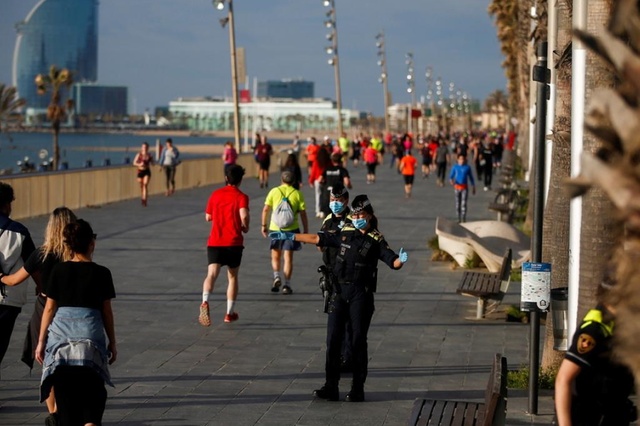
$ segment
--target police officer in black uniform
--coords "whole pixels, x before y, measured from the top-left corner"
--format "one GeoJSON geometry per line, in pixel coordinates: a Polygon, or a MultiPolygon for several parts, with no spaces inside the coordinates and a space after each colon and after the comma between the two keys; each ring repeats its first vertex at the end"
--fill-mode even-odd
{"type": "MultiPolygon", "coordinates": [[[[325,217],[321,227],[320,232],[331,234],[335,234],[340,233],[343,227],[351,223],[349,203],[349,193],[342,183],[333,183],[330,192],[330,199],[329,206],[331,213],[325,217]]],[[[324,268],[323,277],[324,283],[330,283],[330,290],[332,293],[338,291],[337,281],[333,273],[339,248],[335,247],[322,247],[324,268]]],[[[352,352],[351,345],[351,338],[352,334],[350,321],[347,321],[342,349],[341,364],[341,372],[351,372],[351,367],[352,352]]],[[[325,301],[325,312],[327,312],[330,299],[325,301]]]]}
{"type": "MultiPolygon", "coordinates": [[[[628,398],[634,387],[633,376],[628,369],[612,360],[611,347],[614,324],[613,315],[608,305],[601,303],[595,308],[589,311],[574,335],[571,347],[567,352],[558,372],[555,385],[555,397],[556,413],[559,426],[625,426],[635,419],[635,408],[628,398]]],[[[598,298],[601,302],[606,292],[615,283],[613,267],[609,269],[598,290],[598,298]]]]}
{"type": "Polygon", "coordinates": [[[273,232],[269,234],[271,238],[312,243],[322,247],[337,247],[338,251],[333,272],[336,278],[338,289],[332,297],[327,329],[327,348],[325,370],[326,381],[322,387],[313,392],[316,397],[333,401],[339,400],[339,387],[341,360],[341,349],[347,321],[351,321],[352,326],[353,376],[351,390],[346,396],[346,401],[353,402],[364,401],[364,385],[367,375],[368,368],[367,335],[374,309],[374,297],[377,281],[377,264],[380,259],[393,269],[400,269],[409,257],[402,247],[398,254],[393,251],[377,228],[377,221],[367,195],[358,195],[352,202],[352,223],[344,226],[339,233],[297,234],[286,232],[273,232]]]}

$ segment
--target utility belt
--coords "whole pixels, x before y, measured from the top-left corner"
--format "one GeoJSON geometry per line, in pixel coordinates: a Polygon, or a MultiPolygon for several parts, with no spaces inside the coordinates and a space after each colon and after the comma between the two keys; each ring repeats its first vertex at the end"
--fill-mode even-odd
{"type": "Polygon", "coordinates": [[[355,285],[364,287],[366,291],[375,293],[377,289],[377,268],[371,266],[363,263],[356,263],[353,277],[338,277],[337,281],[340,286],[350,286],[355,285]]]}

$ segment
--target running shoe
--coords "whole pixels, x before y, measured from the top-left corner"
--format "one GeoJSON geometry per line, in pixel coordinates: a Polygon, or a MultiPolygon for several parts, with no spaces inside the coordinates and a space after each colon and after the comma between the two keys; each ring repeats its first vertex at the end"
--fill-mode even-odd
{"type": "Polygon", "coordinates": [[[279,287],[281,286],[281,281],[280,277],[275,277],[273,283],[271,290],[274,293],[279,291],[279,287]]]}
{"type": "Polygon", "coordinates": [[[208,302],[203,302],[200,306],[200,308],[199,321],[201,325],[207,327],[211,325],[211,321],[209,311],[209,306],[208,302]]]}
{"type": "Polygon", "coordinates": [[[225,323],[230,323],[238,320],[239,317],[237,313],[235,312],[233,312],[233,313],[225,315],[224,320],[225,323]]]}
{"type": "Polygon", "coordinates": [[[293,292],[290,286],[285,285],[282,290],[282,293],[285,294],[292,294],[293,292]]]}

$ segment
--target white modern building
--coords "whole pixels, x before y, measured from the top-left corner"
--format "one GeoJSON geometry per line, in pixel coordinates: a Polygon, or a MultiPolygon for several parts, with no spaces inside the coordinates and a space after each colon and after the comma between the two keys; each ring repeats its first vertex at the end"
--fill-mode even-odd
{"type": "MultiPolygon", "coordinates": [[[[338,113],[335,104],[332,100],[314,98],[314,99],[255,98],[250,102],[240,102],[240,113],[241,127],[246,130],[259,131],[263,129],[269,131],[287,131],[291,132],[309,130],[329,131],[337,128],[338,113]]],[[[212,131],[233,130],[233,103],[231,99],[203,98],[179,98],[169,103],[169,110],[174,122],[180,122],[188,126],[189,130],[200,131],[212,131]]],[[[360,118],[360,112],[355,110],[342,109],[343,128],[349,129],[353,123],[360,118]]]]}

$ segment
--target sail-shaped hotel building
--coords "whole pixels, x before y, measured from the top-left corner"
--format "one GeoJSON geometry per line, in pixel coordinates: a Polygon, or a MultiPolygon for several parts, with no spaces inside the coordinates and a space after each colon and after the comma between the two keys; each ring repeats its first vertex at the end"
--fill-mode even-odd
{"type": "Polygon", "coordinates": [[[22,21],[15,25],[18,33],[13,58],[13,85],[16,86],[20,97],[26,99],[28,109],[42,110],[46,108],[49,101],[48,96],[38,96],[34,81],[37,74],[46,73],[51,65],[55,65],[59,68],[66,68],[73,72],[75,82],[84,82],[91,83],[97,81],[98,49],[98,0],[40,0],[22,21]]]}

